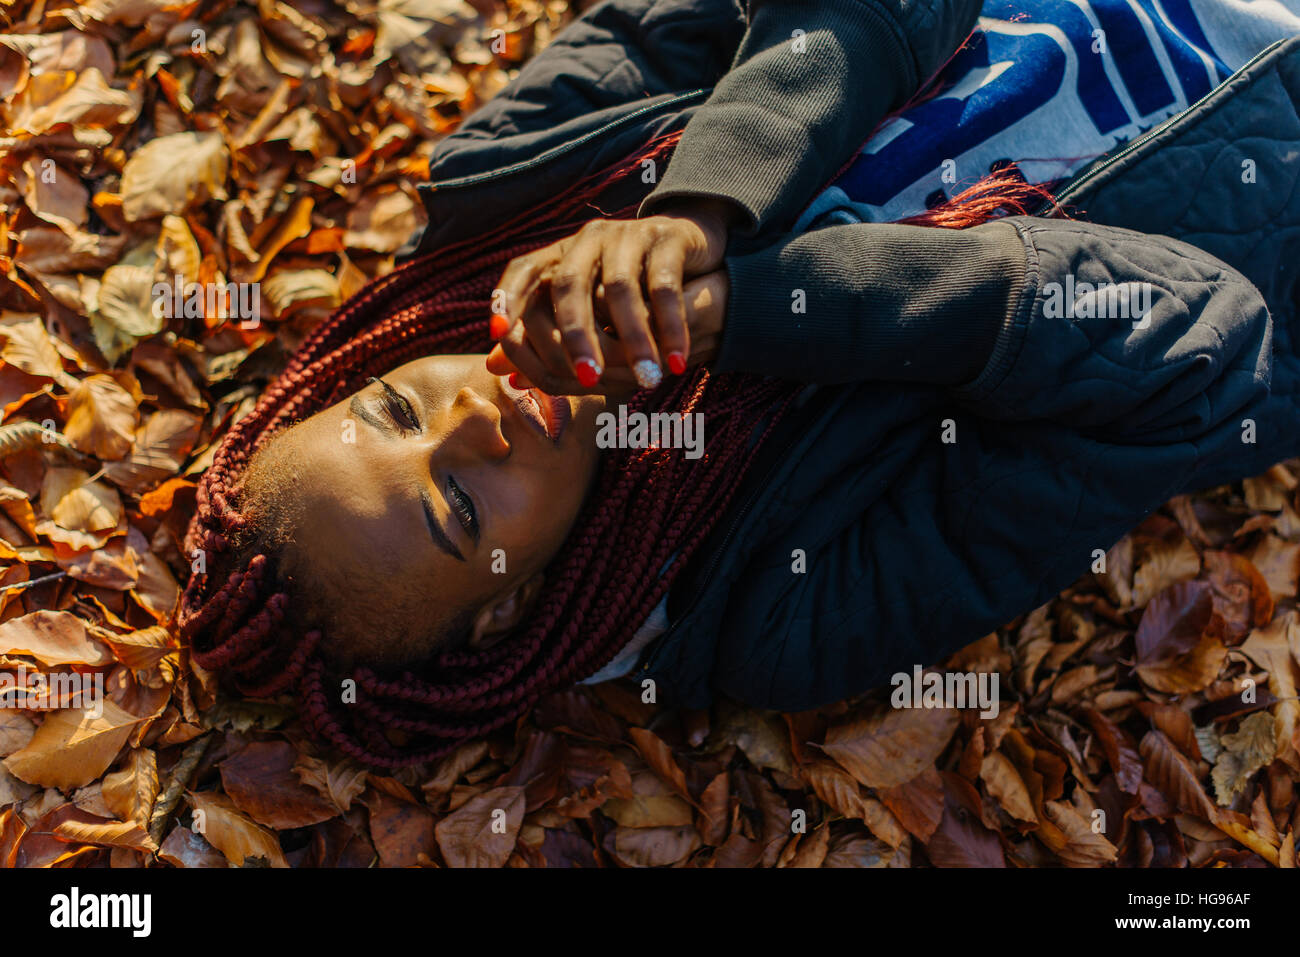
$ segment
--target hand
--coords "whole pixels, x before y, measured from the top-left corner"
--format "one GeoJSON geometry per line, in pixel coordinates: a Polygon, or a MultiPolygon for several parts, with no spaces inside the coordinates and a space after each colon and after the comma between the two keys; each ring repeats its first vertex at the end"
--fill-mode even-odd
{"type": "MultiPolygon", "coordinates": [[[[712,361],[717,355],[725,322],[729,290],[729,278],[726,269],[720,269],[688,281],[683,288],[684,317],[689,330],[690,352],[686,360],[686,367],[692,367],[712,361]]],[[[598,382],[589,386],[582,384],[573,373],[556,377],[545,370],[533,376],[521,371],[507,356],[499,342],[487,358],[487,370],[498,375],[520,375],[517,385],[521,388],[535,386],[548,393],[558,395],[602,394],[617,398],[625,397],[640,388],[630,368],[626,365],[616,366],[606,371],[598,382]]],[[[520,347],[529,352],[532,348],[524,338],[524,324],[517,324],[508,338],[518,336],[520,347]]],[[[605,311],[603,296],[597,293],[596,310],[598,315],[605,311]]],[[[534,364],[538,362],[534,353],[529,363],[534,364]]],[[[617,347],[617,341],[610,340],[611,347],[617,347]]]]}
{"type": "Polygon", "coordinates": [[[594,387],[609,370],[628,367],[642,388],[658,385],[664,361],[675,375],[684,371],[691,352],[690,327],[685,315],[684,284],[686,278],[718,269],[725,254],[727,231],[736,208],[723,200],[706,200],[641,220],[591,221],[575,235],[513,260],[504,271],[498,290],[504,294],[505,313],[492,316],[492,331],[509,363],[532,382],[576,379],[585,390],[594,387]],[[601,300],[610,328],[603,330],[596,318],[597,301],[601,300]]]}

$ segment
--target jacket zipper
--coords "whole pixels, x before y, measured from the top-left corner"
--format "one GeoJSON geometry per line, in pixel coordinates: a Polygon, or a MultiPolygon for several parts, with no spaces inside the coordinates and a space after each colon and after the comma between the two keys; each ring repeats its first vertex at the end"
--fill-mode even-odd
{"type": "Polygon", "coordinates": [[[693,91],[675,95],[666,100],[640,108],[573,139],[554,147],[528,159],[495,169],[429,184],[427,188],[437,191],[466,187],[492,181],[525,171],[564,155],[584,145],[594,139],[649,114],[705,97],[711,92],[711,88],[700,88],[693,91]]]}
{"type": "Polygon", "coordinates": [[[1207,103],[1216,97],[1238,77],[1293,38],[1283,38],[1274,42],[1254,56],[1226,79],[1188,107],[1149,130],[1128,144],[1123,149],[1068,181],[1061,189],[1053,194],[1052,200],[1044,202],[1032,215],[1039,216],[1061,204],[1070,193],[1078,191],[1086,184],[1155,137],[1163,135],[1207,103]]]}

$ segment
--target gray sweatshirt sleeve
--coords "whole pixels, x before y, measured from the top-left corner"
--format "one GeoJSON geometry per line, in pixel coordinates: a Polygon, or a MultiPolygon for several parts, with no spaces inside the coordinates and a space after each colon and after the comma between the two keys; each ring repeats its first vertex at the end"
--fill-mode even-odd
{"type": "Polygon", "coordinates": [[[981,3],[971,0],[749,0],[749,26],[729,71],[688,123],[664,177],[640,207],[639,216],[655,214],[674,202],[695,197],[731,200],[744,215],[738,235],[787,230],[818,189],[830,180],[883,118],[899,106],[946,61],[974,26],[981,3]]]}

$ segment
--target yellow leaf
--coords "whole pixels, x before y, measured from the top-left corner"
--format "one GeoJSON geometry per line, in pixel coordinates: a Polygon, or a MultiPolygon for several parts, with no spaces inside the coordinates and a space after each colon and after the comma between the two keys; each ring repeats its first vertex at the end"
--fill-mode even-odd
{"type": "Polygon", "coordinates": [[[182,132],[154,138],[135,151],[125,165],[121,181],[122,213],[131,222],[152,217],[183,212],[211,198],[226,199],[225,182],[229,164],[228,154],[220,132],[182,132]]]}
{"type": "Polygon", "coordinates": [[[30,614],[0,624],[0,655],[24,655],[33,657],[46,666],[73,664],[97,666],[109,664],[113,659],[105,649],[89,636],[84,621],[70,612],[39,610],[30,614]]]}
{"type": "Polygon", "coordinates": [[[89,711],[69,709],[51,712],[25,747],[6,758],[4,763],[15,776],[30,783],[67,791],[95,780],[110,766],[135,725],[143,719],[121,709],[110,700],[104,698],[102,715],[96,718],[89,711]]]}
{"type": "Polygon", "coordinates": [[[263,859],[272,867],[284,868],[288,866],[275,835],[238,811],[231,800],[223,794],[212,792],[195,792],[186,796],[194,810],[194,823],[193,830],[221,852],[232,866],[241,867],[250,859],[263,859]]]}
{"type": "Polygon", "coordinates": [[[122,770],[105,776],[102,783],[101,793],[105,804],[120,820],[134,823],[147,828],[160,785],[158,776],[156,756],[152,750],[139,748],[132,751],[122,770]]]}
{"type": "Polygon", "coordinates": [[[39,317],[19,314],[12,314],[0,320],[0,359],[32,375],[50,378],[67,388],[76,388],[77,380],[64,371],[61,358],[39,317]]]}
{"type": "Polygon", "coordinates": [[[79,469],[65,468],[52,468],[46,473],[41,492],[41,510],[63,528],[80,531],[104,531],[116,528],[123,515],[122,505],[115,490],[101,483],[90,481],[89,474],[79,469]]]}
{"type": "Polygon", "coordinates": [[[120,459],[130,451],[133,446],[137,421],[137,407],[133,397],[109,375],[94,375],[82,381],[69,397],[64,435],[78,448],[102,460],[120,459]]]}

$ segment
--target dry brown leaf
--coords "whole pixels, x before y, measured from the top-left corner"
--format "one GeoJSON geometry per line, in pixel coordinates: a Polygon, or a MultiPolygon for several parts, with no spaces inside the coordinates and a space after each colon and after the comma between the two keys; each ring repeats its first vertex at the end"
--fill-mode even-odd
{"type": "Polygon", "coordinates": [[[224,760],[219,766],[224,790],[238,808],[258,823],[273,830],[283,830],[303,827],[330,819],[341,812],[332,801],[304,783],[294,770],[297,751],[286,741],[259,741],[252,743],[234,755],[224,760]]]}
{"type": "Polygon", "coordinates": [[[121,771],[103,777],[102,795],[104,802],[120,821],[133,822],[147,828],[160,785],[158,775],[156,754],[152,749],[138,748],[131,751],[121,771]]]}
{"type": "Polygon", "coordinates": [[[1011,817],[1024,822],[1036,823],[1038,819],[1033,800],[1015,765],[1003,753],[994,751],[985,755],[979,769],[979,775],[989,793],[1011,817]]]}
{"type": "Polygon", "coordinates": [[[1300,734],[1300,703],[1297,699],[1295,664],[1300,647],[1300,613],[1292,609],[1265,627],[1257,630],[1240,646],[1241,651],[1262,668],[1269,672],[1269,689],[1277,700],[1274,706],[1274,734],[1276,755],[1294,768],[1300,771],[1300,760],[1297,756],[1300,734]]]}
{"type": "Polygon", "coordinates": [[[229,866],[225,857],[204,839],[187,828],[178,825],[170,832],[159,850],[159,858],[175,867],[196,868],[223,868],[229,866]]]}
{"type": "Polygon", "coordinates": [[[1297,597],[1297,589],[1300,582],[1300,542],[1290,542],[1272,534],[1264,536],[1248,556],[1251,562],[1267,582],[1275,600],[1293,599],[1297,597]]]}
{"type": "Polygon", "coordinates": [[[1236,794],[1245,789],[1251,777],[1274,758],[1276,749],[1273,718],[1265,712],[1256,712],[1243,719],[1237,731],[1221,736],[1222,749],[1213,769],[1212,778],[1218,803],[1223,806],[1229,806],[1236,794]]]}
{"type": "Polygon", "coordinates": [[[929,766],[913,779],[900,785],[877,789],[879,799],[907,831],[923,842],[928,841],[941,821],[944,810],[944,786],[938,771],[929,766]]]}
{"type": "Polygon", "coordinates": [[[231,866],[266,866],[284,868],[288,865],[275,835],[261,827],[237,810],[233,802],[225,795],[215,792],[193,792],[186,795],[194,814],[193,830],[221,852],[231,866]]]}
{"type": "Polygon", "coordinates": [[[958,775],[944,772],[942,776],[944,789],[944,804],[942,818],[926,846],[926,854],[934,866],[952,868],[1001,868],[1006,866],[1005,854],[998,836],[983,825],[978,807],[979,797],[973,786],[958,775]]]}
{"type": "Polygon", "coordinates": [[[31,375],[51,379],[68,390],[77,387],[77,380],[64,371],[61,357],[39,317],[25,314],[2,313],[0,320],[0,360],[31,375]]]}
{"type": "Polygon", "coordinates": [[[144,827],[139,822],[124,822],[99,819],[91,820],[89,814],[83,819],[64,819],[53,829],[53,835],[70,843],[129,848],[149,852],[157,851],[157,847],[144,827]]]}
{"type": "Polygon", "coordinates": [[[117,660],[135,670],[147,670],[153,668],[164,657],[176,651],[178,646],[171,631],[161,625],[120,634],[103,631],[97,632],[99,638],[110,648],[117,660]]]}
{"type": "Polygon", "coordinates": [[[1213,821],[1217,812],[1201,785],[1194,767],[1177,749],[1163,733],[1153,729],[1145,735],[1140,743],[1139,750],[1144,760],[1146,779],[1171,799],[1176,808],[1207,821],[1213,821]]]}
{"type": "Polygon", "coordinates": [[[960,721],[959,711],[948,708],[917,708],[913,709],[884,709],[867,718],[835,726],[828,731],[822,748],[860,782],[870,787],[891,787],[910,780],[935,761],[946,747],[960,721]]]}
{"type": "Polygon", "coordinates": [[[650,766],[661,778],[672,786],[677,793],[691,804],[697,805],[689,790],[684,773],[673,757],[672,750],[655,734],[647,729],[629,728],[628,733],[633,743],[650,766]]]}
{"type": "Polygon", "coordinates": [[[504,865],[514,847],[525,810],[524,789],[517,787],[502,787],[489,790],[472,798],[454,812],[438,822],[435,829],[436,840],[445,860],[451,867],[500,867],[504,865]]]}
{"type": "Polygon", "coordinates": [[[150,140],[133,153],[123,169],[121,189],[123,214],[128,222],[183,212],[207,199],[226,199],[225,183],[229,164],[228,151],[219,132],[180,132],[150,140]]]}
{"type": "Polygon", "coordinates": [[[1138,674],[1144,683],[1155,690],[1177,694],[1202,690],[1217,678],[1227,655],[1227,650],[1221,639],[1224,629],[1223,618],[1215,611],[1212,587],[1202,580],[1175,585],[1157,594],[1145,608],[1136,636],[1138,674]]]}
{"type": "Polygon", "coordinates": [[[103,460],[119,459],[132,448],[137,420],[137,406],[132,396],[109,375],[94,375],[83,380],[69,396],[64,434],[80,449],[103,460]]]}
{"type": "Polygon", "coordinates": [[[70,665],[102,666],[111,663],[112,657],[105,647],[90,636],[82,619],[69,612],[41,610],[0,624],[0,655],[23,655],[32,657],[46,666],[70,665]]]}
{"type": "Polygon", "coordinates": [[[1145,607],[1155,595],[1176,584],[1196,577],[1201,567],[1201,558],[1192,543],[1185,537],[1178,535],[1176,541],[1162,540],[1144,542],[1138,549],[1139,557],[1133,579],[1132,606],[1139,608],[1145,607]]]}
{"type": "Polygon", "coordinates": [[[97,718],[87,710],[65,709],[49,713],[26,746],[7,757],[4,763],[15,776],[30,783],[67,790],[84,785],[99,778],[116,757],[134,727],[142,718],[132,715],[106,699],[102,703],[103,714],[97,718]]]}
{"type": "Polygon", "coordinates": [[[1117,857],[1117,849],[1111,842],[1073,807],[1069,803],[1058,801],[1049,801],[1044,803],[1044,810],[1049,821],[1065,835],[1066,845],[1056,852],[1067,867],[1095,867],[1114,862],[1117,857]]]}
{"type": "Polygon", "coordinates": [[[109,480],[128,493],[138,494],[159,484],[172,477],[182,464],[197,440],[202,420],[200,416],[183,410],[168,409],[155,413],[142,423],[136,431],[134,447],[126,458],[107,465],[104,471],[109,480]]]}
{"type": "Polygon", "coordinates": [[[620,828],[615,832],[613,853],[627,866],[644,867],[661,867],[680,863],[700,847],[700,837],[694,827],[679,826],[673,827],[638,828],[620,828]]]}

